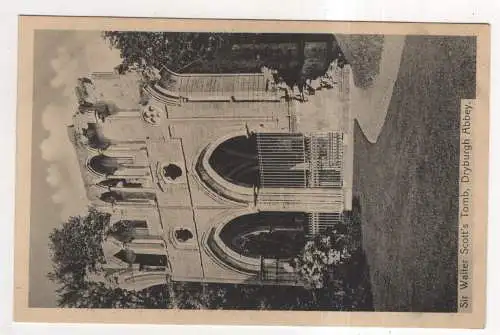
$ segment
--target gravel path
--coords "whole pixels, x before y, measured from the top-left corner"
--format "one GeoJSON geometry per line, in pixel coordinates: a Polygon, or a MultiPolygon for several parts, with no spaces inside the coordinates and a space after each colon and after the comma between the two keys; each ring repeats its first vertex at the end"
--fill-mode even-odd
{"type": "Polygon", "coordinates": [[[351,82],[354,82],[355,86],[351,90],[351,109],[353,117],[357,119],[358,123],[366,137],[371,143],[375,143],[381,131],[385,121],[389,104],[392,96],[394,84],[397,77],[405,41],[405,36],[371,36],[373,42],[366,41],[356,35],[352,38],[344,35],[339,38],[341,46],[351,60],[352,76],[351,82]],[[360,64],[358,63],[366,60],[366,64],[360,64]]]}

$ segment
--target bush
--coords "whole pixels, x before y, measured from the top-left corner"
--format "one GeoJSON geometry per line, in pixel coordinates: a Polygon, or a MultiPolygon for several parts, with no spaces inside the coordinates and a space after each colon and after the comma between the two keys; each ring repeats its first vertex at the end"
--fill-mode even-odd
{"type": "Polygon", "coordinates": [[[352,242],[347,230],[345,224],[341,223],[335,227],[328,231],[324,234],[318,235],[313,239],[307,242],[303,250],[292,262],[292,264],[297,272],[301,281],[309,288],[321,288],[327,283],[336,281],[335,274],[338,266],[348,263],[351,257],[352,251],[350,245],[352,242]]]}

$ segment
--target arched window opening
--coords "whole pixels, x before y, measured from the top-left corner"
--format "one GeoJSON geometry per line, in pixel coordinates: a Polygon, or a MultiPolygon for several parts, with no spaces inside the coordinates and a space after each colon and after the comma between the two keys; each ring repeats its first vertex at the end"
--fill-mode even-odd
{"type": "Polygon", "coordinates": [[[114,187],[133,188],[140,188],[143,186],[141,182],[130,181],[126,179],[120,178],[115,178],[111,179],[107,179],[102,181],[98,183],[99,186],[108,187],[114,187]]]}
{"type": "Polygon", "coordinates": [[[137,253],[132,250],[128,249],[122,249],[117,253],[113,256],[132,266],[134,264],[138,264],[141,271],[146,267],[165,267],[167,264],[167,258],[165,255],[137,253]]]}
{"type": "Polygon", "coordinates": [[[118,192],[112,191],[108,192],[106,192],[100,195],[100,200],[110,203],[114,203],[118,201],[122,201],[124,200],[122,194],[118,192]]]}
{"type": "Polygon", "coordinates": [[[102,194],[101,193],[100,200],[110,203],[114,203],[122,201],[129,202],[146,202],[150,200],[156,200],[156,195],[151,192],[125,192],[113,191],[109,191],[102,194]]]}
{"type": "Polygon", "coordinates": [[[132,241],[136,238],[143,238],[148,237],[149,233],[147,223],[145,220],[121,220],[114,223],[109,231],[109,235],[112,236],[119,241],[124,243],[128,243],[132,241]]]}
{"type": "Polygon", "coordinates": [[[114,254],[114,258],[115,257],[124,262],[130,265],[134,264],[136,260],[136,253],[133,251],[129,249],[123,249],[118,252],[119,253],[114,254]]]}
{"type": "Polygon", "coordinates": [[[241,136],[235,137],[224,142],[217,147],[209,158],[209,164],[221,177],[230,182],[239,185],[249,187],[259,186],[260,182],[259,177],[259,169],[256,137],[253,135],[249,136],[241,136]]]}
{"type": "Polygon", "coordinates": [[[89,162],[89,167],[94,171],[100,174],[108,176],[113,175],[121,168],[125,168],[132,167],[133,162],[133,158],[129,157],[111,157],[101,154],[100,154],[91,158],[89,162]]]}
{"type": "Polygon", "coordinates": [[[298,254],[305,244],[305,228],[308,222],[306,213],[298,212],[261,212],[257,213],[241,216],[232,220],[224,226],[220,232],[219,236],[226,246],[239,254],[250,257],[259,257],[279,259],[288,259],[293,257],[298,254]]]}

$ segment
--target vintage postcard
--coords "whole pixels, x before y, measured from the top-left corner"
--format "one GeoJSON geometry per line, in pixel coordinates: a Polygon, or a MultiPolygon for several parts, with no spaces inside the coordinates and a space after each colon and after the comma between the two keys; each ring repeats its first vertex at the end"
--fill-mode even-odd
{"type": "Polygon", "coordinates": [[[15,264],[15,321],[51,322],[390,326],[483,328],[485,321],[485,298],[488,158],[490,37],[488,25],[153,19],[70,17],[20,17],[15,264]]]}

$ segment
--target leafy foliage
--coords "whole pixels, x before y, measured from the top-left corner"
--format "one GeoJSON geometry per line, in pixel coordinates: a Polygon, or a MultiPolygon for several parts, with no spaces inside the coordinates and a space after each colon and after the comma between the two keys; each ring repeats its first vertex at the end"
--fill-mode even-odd
{"type": "Polygon", "coordinates": [[[194,62],[202,61],[212,59],[218,50],[225,44],[227,35],[223,33],[200,33],[154,32],[118,31],[107,31],[102,34],[103,37],[111,46],[120,50],[120,54],[123,62],[115,68],[120,74],[132,70],[147,71],[147,69],[152,67],[159,70],[165,67],[178,71],[194,62]]]}
{"type": "Polygon", "coordinates": [[[350,240],[344,223],[340,223],[325,234],[318,235],[314,239],[307,242],[302,252],[293,261],[294,267],[302,281],[310,288],[321,288],[328,282],[336,282],[335,274],[336,268],[349,262],[351,255],[351,251],[349,245],[350,240]]]}
{"type": "Polygon", "coordinates": [[[146,308],[168,308],[168,294],[165,288],[157,290],[153,293],[146,290],[140,292],[121,289],[122,288],[110,288],[103,283],[99,282],[85,282],[80,286],[73,289],[65,290],[60,296],[59,305],[64,307],[77,308],[146,308]]]}
{"type": "Polygon", "coordinates": [[[318,237],[311,242],[297,258],[297,265],[305,267],[303,280],[311,280],[309,287],[256,285],[181,283],[171,283],[177,301],[175,305],[177,308],[196,309],[207,308],[249,310],[260,310],[264,309],[277,310],[334,310],[357,311],[373,309],[368,270],[365,257],[360,244],[361,235],[360,216],[357,201],[354,201],[355,209],[354,213],[345,213],[344,220],[322,237],[318,237]],[[311,279],[316,277],[310,275],[312,267],[317,267],[321,269],[321,285],[316,285],[311,279]],[[313,255],[313,261],[302,261],[310,255],[313,255]]]}
{"type": "Polygon", "coordinates": [[[109,235],[113,236],[118,240],[124,243],[128,243],[132,241],[135,229],[133,222],[125,220],[120,220],[122,221],[117,222],[110,227],[107,233],[109,235]]]}
{"type": "Polygon", "coordinates": [[[222,309],[227,303],[227,298],[228,292],[225,286],[219,285],[200,283],[178,282],[173,282],[169,284],[172,288],[173,297],[172,302],[175,308],[188,309],[222,309]]]}
{"type": "Polygon", "coordinates": [[[297,258],[297,267],[303,267],[303,277],[310,280],[309,288],[297,287],[257,285],[213,284],[182,282],[170,282],[140,291],[126,290],[94,279],[98,277],[107,275],[100,265],[104,262],[101,244],[109,234],[130,232],[130,225],[126,221],[113,227],[109,227],[110,215],[90,208],[88,215],[71,217],[58,228],[54,229],[50,236],[50,248],[52,252],[53,270],[48,276],[59,285],[58,294],[58,303],[60,307],[84,308],[153,308],[208,309],[245,309],[316,310],[371,310],[371,296],[365,259],[356,241],[360,239],[359,222],[340,224],[326,236],[320,237],[311,242],[297,258]],[[315,273],[320,273],[321,285],[317,285],[318,277],[315,273]]]}
{"type": "Polygon", "coordinates": [[[70,217],[60,228],[55,228],[50,235],[50,241],[49,246],[52,256],[53,269],[48,275],[51,280],[60,285],[57,290],[59,307],[91,308],[168,308],[168,293],[165,287],[156,288],[154,291],[148,290],[137,292],[114,287],[88,278],[106,277],[107,274],[103,271],[101,266],[105,261],[101,246],[104,239],[111,234],[122,234],[126,239],[131,229],[127,221],[110,228],[110,214],[100,212],[91,207],[87,215],[70,217]]]}
{"type": "Polygon", "coordinates": [[[306,79],[313,79],[323,74],[333,59],[338,58],[345,60],[332,34],[270,34],[248,33],[217,33],[213,32],[201,33],[177,32],[149,32],[105,31],[102,35],[110,46],[119,50],[123,62],[115,68],[121,74],[131,71],[137,71],[141,73],[146,83],[153,80],[164,81],[168,87],[168,75],[163,69],[167,68],[176,72],[207,73],[223,73],[260,72],[262,67],[278,70],[278,77],[291,87],[302,82],[306,79]],[[311,47],[306,47],[306,42],[322,42],[320,49],[325,52],[311,52],[311,47]]]}
{"type": "Polygon", "coordinates": [[[86,216],[77,216],[71,217],[59,228],[54,229],[49,236],[49,248],[53,265],[53,270],[49,274],[50,279],[59,283],[64,286],[81,284],[87,272],[97,272],[100,264],[105,262],[101,247],[104,236],[104,232],[109,224],[110,215],[91,208],[86,216]]]}

